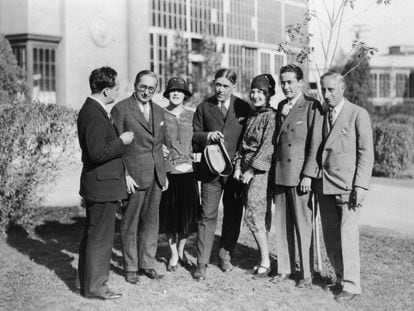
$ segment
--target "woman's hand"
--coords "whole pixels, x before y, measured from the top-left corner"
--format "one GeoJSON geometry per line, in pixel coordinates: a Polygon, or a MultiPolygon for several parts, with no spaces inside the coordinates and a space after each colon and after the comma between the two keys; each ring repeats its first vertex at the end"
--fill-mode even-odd
{"type": "Polygon", "coordinates": [[[248,184],[254,176],[254,170],[251,168],[250,168],[242,175],[241,179],[241,183],[242,182],[246,184],[248,184]]]}

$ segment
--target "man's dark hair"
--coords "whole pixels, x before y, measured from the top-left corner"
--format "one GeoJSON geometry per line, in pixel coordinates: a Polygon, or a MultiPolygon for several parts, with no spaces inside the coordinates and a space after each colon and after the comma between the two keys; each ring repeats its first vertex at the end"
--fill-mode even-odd
{"type": "Polygon", "coordinates": [[[108,88],[112,88],[116,85],[116,81],[117,73],[114,69],[110,67],[104,66],[105,67],[98,68],[92,71],[89,77],[89,83],[92,94],[96,94],[101,92],[103,89],[108,88]]]}
{"type": "Polygon", "coordinates": [[[237,79],[237,75],[236,74],[233,70],[224,68],[217,71],[215,75],[215,80],[219,78],[225,78],[229,80],[232,84],[236,84],[237,79]]]}
{"type": "Polygon", "coordinates": [[[157,75],[153,72],[149,70],[142,70],[137,74],[135,79],[134,86],[136,86],[138,85],[140,81],[143,76],[151,76],[157,80],[157,85],[158,83],[158,79],[157,75]]]}
{"type": "Polygon", "coordinates": [[[282,73],[290,72],[295,73],[296,77],[297,80],[299,81],[303,79],[303,73],[302,69],[298,66],[294,64],[288,64],[282,67],[281,67],[280,71],[280,75],[284,74],[282,73]]]}

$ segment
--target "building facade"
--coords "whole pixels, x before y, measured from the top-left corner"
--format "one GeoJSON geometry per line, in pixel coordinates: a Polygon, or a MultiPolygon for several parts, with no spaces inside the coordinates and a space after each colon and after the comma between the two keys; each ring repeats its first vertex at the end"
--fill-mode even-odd
{"type": "Polygon", "coordinates": [[[199,54],[199,43],[205,34],[215,38],[217,48],[223,55],[222,66],[235,70],[240,78],[238,87],[243,88],[254,75],[266,72],[276,75],[282,65],[293,59],[276,51],[278,44],[285,39],[285,25],[296,23],[303,17],[307,7],[307,0],[99,0],[61,0],[57,1],[43,0],[0,0],[0,31],[10,42],[19,64],[27,71],[27,80],[33,91],[33,98],[45,102],[51,102],[79,108],[85,97],[89,94],[88,75],[94,68],[105,65],[111,66],[118,71],[121,84],[121,98],[128,96],[133,89],[132,84],[137,72],[144,69],[151,69],[160,76],[159,92],[163,92],[166,82],[166,72],[165,67],[174,44],[174,38],[178,30],[187,39],[192,52],[190,56],[190,71],[200,71],[203,61],[199,54]]]}
{"type": "Polygon", "coordinates": [[[414,46],[393,46],[389,48],[389,53],[385,55],[380,55],[373,57],[370,61],[371,93],[370,97],[374,105],[391,105],[409,102],[414,103],[414,46]]]}

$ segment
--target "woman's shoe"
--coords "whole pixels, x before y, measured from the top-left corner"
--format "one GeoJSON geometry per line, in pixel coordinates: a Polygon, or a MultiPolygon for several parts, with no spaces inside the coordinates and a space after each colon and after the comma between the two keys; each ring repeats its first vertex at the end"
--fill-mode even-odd
{"type": "Polygon", "coordinates": [[[172,265],[168,263],[166,267],[166,270],[169,272],[175,272],[177,270],[178,266],[179,265],[172,265]]]}
{"type": "Polygon", "coordinates": [[[182,258],[179,258],[178,263],[181,265],[179,266],[185,267],[189,264],[188,260],[185,254],[184,254],[182,258]]]}
{"type": "Polygon", "coordinates": [[[268,277],[268,275],[271,270],[270,266],[268,267],[266,267],[261,265],[257,267],[257,268],[254,272],[253,279],[262,279],[268,277]]]}

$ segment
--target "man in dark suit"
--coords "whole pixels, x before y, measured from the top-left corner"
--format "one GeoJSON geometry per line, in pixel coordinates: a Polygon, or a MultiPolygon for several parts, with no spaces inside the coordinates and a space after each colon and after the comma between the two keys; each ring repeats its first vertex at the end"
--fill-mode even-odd
{"type": "Polygon", "coordinates": [[[86,223],[80,246],[78,273],[82,295],[88,298],[109,299],[121,298],[121,294],[111,291],[107,286],[115,227],[115,216],[118,201],[127,198],[127,191],[122,156],[125,150],[125,146],[131,143],[134,137],[132,132],[125,132],[119,136],[111,121],[110,115],[106,107],[113,102],[118,95],[119,89],[119,84],[116,71],[108,66],[93,70],[89,78],[89,82],[92,94],[86,101],[79,112],[77,123],[79,141],[82,152],[83,167],[81,177],[80,194],[86,202],[86,223]]]}
{"type": "MultiPolygon", "coordinates": [[[[223,220],[219,254],[220,267],[224,272],[231,270],[230,256],[236,245],[239,236],[242,213],[242,203],[240,198],[236,198],[235,193],[240,191],[242,184],[231,177],[222,177],[211,173],[208,169],[203,156],[200,169],[202,210],[198,225],[198,240],[197,249],[198,265],[193,277],[198,280],[203,280],[206,276],[206,267],[209,262],[214,239],[218,213],[219,202],[223,191],[223,220]]],[[[224,144],[231,159],[233,159],[238,144],[242,136],[247,118],[251,109],[249,104],[232,94],[236,83],[236,75],[232,70],[222,69],[216,73],[214,83],[215,95],[202,103],[198,106],[194,117],[193,128],[193,152],[203,152],[206,145],[224,140],[224,144]]]]}
{"type": "Polygon", "coordinates": [[[340,301],[350,300],[361,293],[360,276],[359,233],[358,223],[362,203],[369,185],[374,159],[372,128],[369,116],[365,109],[349,102],[344,97],[345,83],[343,77],[339,73],[325,73],[321,78],[321,87],[323,96],[328,108],[323,124],[323,142],[317,157],[321,168],[320,175],[316,185],[320,207],[321,221],[327,254],[334,269],[337,277],[334,289],[337,293],[335,300],[340,301]]]}
{"type": "Polygon", "coordinates": [[[121,235],[126,281],[134,284],[138,282],[138,274],[145,275],[151,279],[159,279],[163,277],[157,273],[154,268],[159,226],[159,205],[161,197],[162,189],[167,187],[166,169],[163,151],[163,145],[165,141],[166,129],[164,113],[162,108],[152,102],[152,98],[157,87],[158,81],[157,76],[149,70],[144,70],[137,74],[134,84],[135,91],[131,96],[116,104],[112,111],[115,127],[121,132],[125,130],[134,132],[134,142],[126,148],[124,159],[127,169],[127,187],[130,194],[127,207],[123,215],[121,226],[121,235]]]}
{"type": "Polygon", "coordinates": [[[302,69],[292,63],[281,68],[280,73],[281,88],[287,98],[279,103],[277,113],[275,143],[275,164],[274,168],[275,188],[275,220],[278,274],[270,280],[277,283],[290,279],[295,275],[295,230],[297,238],[301,270],[296,283],[297,287],[309,287],[312,283],[313,261],[312,236],[312,206],[310,196],[312,178],[317,177],[318,169],[316,158],[317,148],[319,144],[315,135],[315,141],[311,143],[313,130],[319,128],[322,121],[322,111],[320,103],[315,99],[302,93],[303,75],[302,69]]]}

